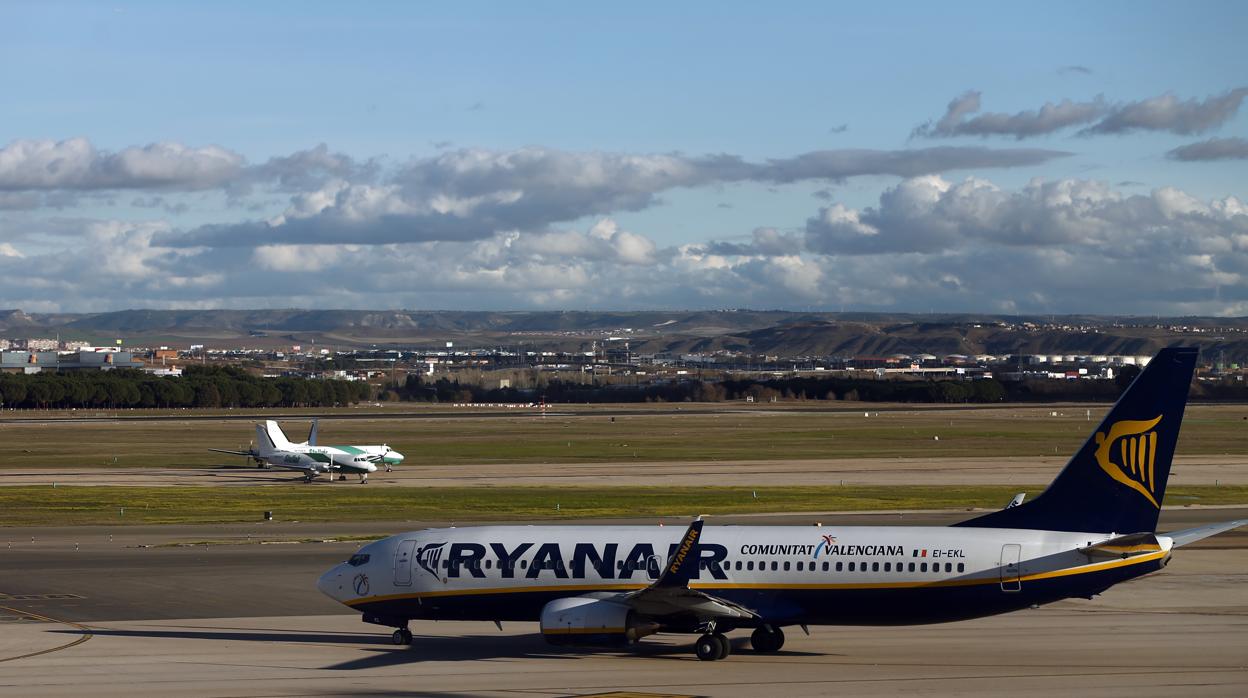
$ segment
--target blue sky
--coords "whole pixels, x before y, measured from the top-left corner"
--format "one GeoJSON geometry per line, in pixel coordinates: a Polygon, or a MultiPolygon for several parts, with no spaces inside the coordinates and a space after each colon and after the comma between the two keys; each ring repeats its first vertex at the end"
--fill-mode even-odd
{"type": "Polygon", "coordinates": [[[992,3],[834,5],[827,3],[757,4],[385,3],[16,3],[0,5],[0,89],[6,95],[0,142],[0,267],[38,271],[43,284],[0,286],[0,304],[38,310],[95,310],[138,306],[539,308],[715,307],[1248,314],[1245,113],[1247,4],[1055,3],[1024,9],[992,3]],[[1023,115],[1065,101],[1089,113],[1065,126],[977,135],[975,117],[1023,115]],[[872,150],[873,164],[796,169],[804,154],[872,150]],[[944,133],[914,135],[971,90],[980,102],[944,133]],[[131,249],[133,257],[76,277],[66,255],[108,258],[110,246],[131,249]],[[337,158],[335,167],[283,161],[321,145],[337,158]],[[1209,141],[1200,159],[1180,158],[1172,150],[1209,141]],[[935,148],[920,164],[884,165],[935,148]],[[1018,265],[1005,279],[982,270],[1018,265]]]}

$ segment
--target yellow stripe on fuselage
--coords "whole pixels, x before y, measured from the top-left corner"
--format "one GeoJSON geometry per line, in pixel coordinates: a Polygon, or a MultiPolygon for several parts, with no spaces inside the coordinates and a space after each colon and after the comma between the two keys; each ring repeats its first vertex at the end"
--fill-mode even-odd
{"type": "MultiPolygon", "coordinates": [[[[690,583],[691,588],[701,590],[743,589],[797,590],[854,590],[953,587],[996,584],[1002,581],[999,576],[944,580],[865,583],[734,583],[730,582],[690,583]]],[[[650,584],[604,584],[582,585],[552,585],[445,590],[376,596],[342,602],[349,606],[404,599],[478,595],[549,592],[629,591],[644,589],[650,584]]],[[[1118,560],[1114,560],[1019,576],[1019,581],[1031,581],[1098,572],[1160,559],[1168,555],[1165,550],[1118,560]]]]}

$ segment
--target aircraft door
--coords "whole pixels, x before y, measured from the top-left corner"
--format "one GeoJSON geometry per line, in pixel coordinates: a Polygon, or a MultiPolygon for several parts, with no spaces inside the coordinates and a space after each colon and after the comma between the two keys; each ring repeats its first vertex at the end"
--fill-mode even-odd
{"type": "Polygon", "coordinates": [[[1020,564],[1021,556],[1021,544],[1006,544],[1002,546],[999,564],[1000,574],[1000,587],[1003,592],[1017,592],[1021,590],[1020,564]]]}
{"type": "Polygon", "coordinates": [[[405,540],[401,541],[396,551],[394,567],[394,584],[397,586],[410,586],[412,579],[412,559],[413,551],[417,542],[416,540],[405,540]]]}

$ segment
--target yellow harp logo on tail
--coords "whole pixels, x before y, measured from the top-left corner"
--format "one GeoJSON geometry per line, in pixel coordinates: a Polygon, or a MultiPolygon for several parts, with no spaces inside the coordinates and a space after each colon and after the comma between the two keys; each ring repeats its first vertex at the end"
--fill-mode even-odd
{"type": "Polygon", "coordinates": [[[1145,497],[1156,507],[1161,508],[1153,495],[1156,489],[1155,476],[1155,463],[1158,435],[1153,429],[1162,419],[1161,415],[1151,420],[1125,420],[1114,423],[1107,434],[1098,431],[1094,436],[1098,446],[1094,455],[1101,468],[1115,480],[1137,491],[1145,497]]]}

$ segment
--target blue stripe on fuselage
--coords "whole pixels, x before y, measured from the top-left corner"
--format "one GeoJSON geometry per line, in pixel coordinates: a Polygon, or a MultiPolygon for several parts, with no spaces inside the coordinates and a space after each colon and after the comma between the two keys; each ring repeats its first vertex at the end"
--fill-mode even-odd
{"type": "MultiPolygon", "coordinates": [[[[956,621],[998,614],[1073,597],[1086,597],[1100,592],[1114,584],[1158,570],[1166,563],[1162,558],[1107,569],[1039,579],[1025,579],[1017,592],[1005,592],[995,580],[965,585],[934,585],[897,588],[786,588],[779,585],[767,588],[707,588],[708,593],[759,612],[761,620],[754,623],[838,625],[903,625],[956,621]]],[[[553,586],[514,592],[503,588],[487,593],[442,594],[356,602],[351,605],[358,610],[377,615],[416,619],[446,620],[537,621],[542,607],[551,600],[590,593],[584,588],[573,590],[553,586]]]]}

